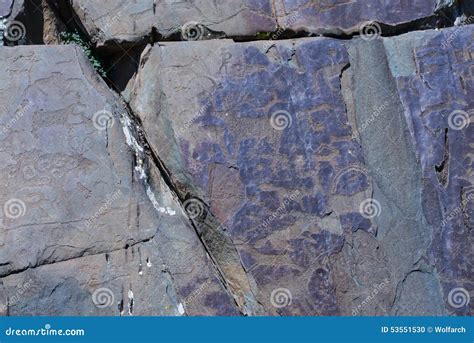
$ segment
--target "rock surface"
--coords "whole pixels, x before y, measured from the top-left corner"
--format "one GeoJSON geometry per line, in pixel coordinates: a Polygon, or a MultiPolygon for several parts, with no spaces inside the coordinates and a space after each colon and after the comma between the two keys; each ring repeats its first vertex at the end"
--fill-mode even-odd
{"type": "Polygon", "coordinates": [[[2,189],[0,196],[0,315],[14,315],[473,315],[474,269],[473,107],[474,97],[474,8],[467,2],[453,0],[377,1],[326,1],[286,0],[192,1],[0,0],[0,33],[12,21],[24,28],[24,36],[14,40],[3,32],[5,47],[0,47],[0,147],[2,189]],[[75,45],[63,45],[65,32],[75,45]]]}
{"type": "Polygon", "coordinates": [[[1,0],[0,3],[0,17],[4,18],[9,16],[11,12],[11,8],[12,6],[13,0],[1,0]]]}
{"type": "MultiPolygon", "coordinates": [[[[473,159],[474,127],[471,123],[473,117],[474,93],[473,54],[474,26],[463,28],[455,28],[439,33],[420,34],[416,33],[386,41],[386,48],[391,73],[395,81],[406,116],[411,138],[415,145],[417,159],[421,164],[423,186],[416,189],[421,189],[421,203],[427,223],[433,228],[429,259],[440,275],[446,299],[450,299],[449,292],[457,287],[472,291],[474,284],[474,240],[472,215],[474,208],[474,176],[472,171],[473,159]]],[[[454,311],[462,315],[473,314],[473,306],[455,308],[454,311]]]]}
{"type": "MultiPolygon", "coordinates": [[[[162,39],[201,40],[225,37],[239,38],[246,37],[254,37],[261,33],[274,33],[278,39],[283,33],[283,28],[298,32],[303,31],[309,34],[331,34],[336,35],[345,34],[382,32],[382,28],[378,25],[365,27],[368,23],[377,22],[387,26],[408,25],[416,21],[421,28],[424,22],[431,23],[448,19],[448,13],[454,12],[459,15],[458,7],[465,6],[457,1],[447,2],[438,2],[434,0],[418,0],[414,1],[396,0],[373,1],[361,0],[312,1],[308,0],[244,0],[211,2],[206,0],[179,1],[175,0],[169,1],[140,0],[134,2],[122,0],[107,0],[103,1],[93,0],[73,0],[72,7],[71,20],[77,21],[98,47],[108,46],[142,44],[155,39],[155,33],[162,39]]],[[[63,3],[53,0],[57,8],[61,8],[63,3]]]]}
{"type": "MultiPolygon", "coordinates": [[[[407,23],[421,19],[427,19],[435,14],[436,0],[419,0],[421,1],[392,0],[374,1],[369,4],[367,0],[346,0],[324,1],[314,1],[306,0],[300,1],[280,0],[276,2],[281,4],[277,9],[277,15],[278,23],[283,27],[287,27],[295,31],[300,31],[304,30],[313,33],[331,33],[338,34],[342,32],[347,33],[358,32],[364,23],[377,22],[393,26],[407,23]]],[[[373,27],[373,30],[380,30],[380,28],[373,27]]],[[[445,3],[441,8],[447,7],[445,3]]]]}
{"type": "Polygon", "coordinates": [[[470,54],[473,30],[468,28],[412,34],[370,41],[358,40],[345,43],[331,39],[302,39],[272,42],[235,43],[231,41],[213,41],[194,43],[166,43],[146,49],[142,56],[142,67],[126,92],[134,113],[140,117],[152,149],[167,168],[170,177],[181,197],[200,204],[201,214],[195,218],[198,227],[212,217],[212,226],[236,246],[253,286],[253,292],[269,313],[314,315],[383,314],[440,315],[453,310],[442,298],[457,284],[472,290],[469,280],[472,266],[472,232],[461,221],[462,217],[470,218],[471,199],[464,203],[473,181],[464,158],[471,153],[461,148],[473,138],[471,129],[453,131],[448,135],[458,135],[459,148],[452,145],[444,150],[444,137],[451,111],[469,111],[470,54]],[[292,306],[280,308],[271,303],[274,289],[287,289],[292,296],[292,306]],[[359,311],[357,306],[370,295],[373,284],[383,286],[378,293],[381,301],[359,311]],[[450,78],[448,70],[455,70],[460,80],[452,82],[452,96],[438,86],[450,78]],[[450,210],[460,206],[464,215],[440,228],[450,210]],[[446,278],[446,263],[457,263],[458,271],[446,278]],[[451,48],[433,48],[448,41],[451,48]],[[449,163],[459,174],[446,172],[449,163]],[[429,110],[438,121],[429,120],[429,110]],[[404,77],[411,78],[407,88],[404,77]],[[368,214],[360,211],[365,204],[368,214]],[[442,181],[435,178],[441,172],[442,181]],[[446,170],[437,172],[441,165],[446,170]]]}
{"type": "Polygon", "coordinates": [[[72,7],[87,32],[98,45],[114,42],[129,44],[142,42],[150,38],[154,29],[160,35],[164,37],[175,35],[180,35],[181,29],[185,40],[198,40],[216,34],[222,34],[230,36],[253,36],[259,31],[275,31],[277,21],[273,18],[270,0],[257,1],[249,0],[243,0],[223,2],[212,2],[204,0],[194,0],[189,2],[177,1],[165,1],[143,0],[132,2],[124,0],[109,0],[101,1],[75,0],[72,7]]]}
{"type": "Polygon", "coordinates": [[[185,309],[191,314],[238,314],[233,301],[223,289],[212,264],[176,200],[160,179],[145,174],[139,163],[144,163],[127,144],[127,140],[139,153],[141,148],[132,139],[127,125],[121,128],[121,121],[126,120],[124,104],[113,94],[90,66],[81,50],[72,46],[22,47],[1,49],[1,86],[0,90],[2,109],[1,125],[2,187],[1,267],[3,308],[10,314],[47,314],[54,315],[119,314],[122,310],[137,314],[184,314],[185,309]],[[94,290],[107,287],[115,296],[115,302],[103,308],[93,306],[91,295],[94,290]],[[8,300],[15,296],[15,287],[30,281],[41,290],[24,293],[20,302],[8,300]],[[181,302],[203,282],[208,282],[208,287],[200,292],[189,306],[181,302]],[[222,301],[217,304],[211,300],[215,296],[222,301]],[[148,185],[148,177],[157,181],[148,185]],[[129,291],[135,294],[131,300],[128,295],[129,291]]]}
{"type": "Polygon", "coordinates": [[[330,173],[338,173],[348,167],[363,164],[358,145],[352,140],[340,91],[339,75],[348,62],[344,45],[338,41],[315,39],[280,42],[265,56],[266,42],[236,44],[231,41],[213,41],[194,43],[169,43],[146,50],[141,58],[146,61],[135,80],[131,101],[132,111],[140,116],[153,149],[170,171],[170,176],[184,198],[189,193],[209,205],[209,211],[217,218],[218,228],[224,236],[227,232],[238,249],[243,263],[258,291],[258,300],[271,313],[278,313],[270,303],[272,291],[277,288],[289,289],[293,296],[293,307],[282,309],[289,314],[339,314],[334,292],[335,286],[329,275],[328,257],[344,245],[343,229],[338,216],[359,219],[347,204],[357,204],[370,194],[367,177],[359,175],[353,190],[329,181],[330,173]],[[348,199],[332,206],[329,196],[333,191],[349,195],[348,199]],[[288,128],[279,131],[279,120],[287,119],[288,128]],[[310,295],[307,288],[310,279],[314,279],[310,295]]]}

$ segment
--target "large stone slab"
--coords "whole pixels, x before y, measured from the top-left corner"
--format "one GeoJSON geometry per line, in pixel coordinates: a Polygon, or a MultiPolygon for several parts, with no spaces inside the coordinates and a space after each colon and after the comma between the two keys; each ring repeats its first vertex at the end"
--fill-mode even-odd
{"type": "Polygon", "coordinates": [[[144,195],[136,191],[136,185],[130,172],[131,158],[122,159],[122,151],[128,154],[119,123],[111,113],[119,114],[121,110],[118,100],[97,77],[80,50],[71,46],[61,47],[52,48],[42,47],[10,49],[2,49],[1,84],[3,113],[1,121],[3,193],[2,202],[5,206],[2,217],[6,232],[2,253],[3,261],[1,271],[2,275],[46,263],[77,257],[85,253],[98,253],[123,247],[127,244],[149,239],[156,231],[156,214],[144,195]],[[42,60],[50,62],[51,68],[45,68],[42,60]],[[103,206],[107,211],[94,217],[103,206]],[[132,223],[141,223],[131,231],[132,223]],[[133,213],[129,212],[131,207],[139,209],[133,213]],[[115,124],[108,130],[106,123],[115,124]]]}
{"type": "Polygon", "coordinates": [[[156,170],[147,167],[148,163],[134,133],[123,103],[98,76],[81,50],[73,46],[31,46],[0,49],[2,63],[0,67],[1,141],[0,155],[2,160],[0,171],[2,180],[0,242],[0,275],[3,285],[0,297],[6,314],[64,315],[115,314],[127,313],[144,314],[239,314],[233,299],[225,289],[212,262],[208,256],[180,206],[156,170]],[[96,308],[91,300],[95,290],[106,287],[116,299],[110,306],[96,308]],[[19,295],[17,288],[31,279],[36,288],[19,295]],[[187,298],[194,293],[192,302],[187,298]]]}
{"type": "MultiPolygon", "coordinates": [[[[300,1],[288,0],[276,0],[276,10],[278,22],[280,26],[289,28],[295,31],[303,30],[314,33],[332,33],[336,34],[357,32],[366,24],[374,21],[394,26],[408,23],[433,16],[437,5],[437,0],[417,0],[413,1],[399,0],[377,0],[373,1],[361,0],[346,0],[316,1],[304,0],[300,1]]],[[[380,26],[372,26],[362,32],[366,34],[380,33],[380,26]]]]}
{"type": "Polygon", "coordinates": [[[424,211],[421,193],[423,182],[421,167],[416,155],[416,147],[410,136],[409,125],[406,121],[404,108],[399,98],[395,79],[391,74],[382,39],[368,42],[361,39],[348,44],[351,66],[345,75],[350,86],[344,88],[349,116],[355,117],[356,127],[355,131],[360,140],[363,153],[374,182],[372,200],[379,212],[375,219],[378,228],[377,239],[383,252],[387,267],[395,281],[397,290],[394,296],[391,312],[398,315],[415,315],[442,314],[445,308],[441,290],[440,278],[433,262],[429,257],[430,239],[434,230],[428,223],[424,211]],[[430,297],[422,296],[429,293],[430,297]]]}
{"type": "MultiPolygon", "coordinates": [[[[164,1],[142,0],[137,1],[113,0],[73,0],[71,5],[75,18],[99,47],[112,46],[112,42],[124,45],[143,43],[152,40],[202,40],[226,37],[238,38],[247,37],[268,37],[273,39],[280,38],[285,28],[297,32],[302,31],[313,34],[348,34],[359,33],[369,36],[381,33],[382,28],[378,23],[394,28],[413,26],[420,27],[432,27],[444,21],[451,25],[455,18],[470,11],[468,5],[460,4],[456,1],[442,2],[435,0],[418,0],[414,1],[400,0],[369,1],[363,0],[314,1],[306,0],[258,0],[217,1],[198,0],[186,1],[170,0],[164,1]],[[377,23],[366,27],[371,21],[377,23]],[[439,23],[434,19],[435,15],[439,19],[439,23]],[[263,32],[268,36],[259,36],[263,32]]],[[[57,7],[61,7],[57,1],[57,7]]]]}
{"type": "Polygon", "coordinates": [[[133,2],[124,0],[89,1],[75,0],[71,5],[87,32],[98,45],[113,41],[124,44],[142,42],[152,35],[154,28],[162,37],[168,37],[172,35],[181,36],[185,40],[198,40],[211,36],[211,31],[215,31],[218,35],[239,36],[251,36],[260,31],[274,31],[276,27],[276,21],[273,17],[271,4],[269,0],[259,1],[245,0],[221,2],[211,2],[204,0],[196,0],[188,2],[174,0],[170,1],[164,1],[142,0],[133,2]]]}
{"type": "MultiPolygon", "coordinates": [[[[448,133],[459,136],[459,148],[451,144],[450,160],[442,164],[443,148],[435,158],[423,151],[438,151],[434,139],[420,140],[430,129],[417,123],[424,117],[428,126],[436,122],[423,115],[427,103],[444,126],[447,109],[467,111],[471,106],[470,72],[472,27],[419,33],[369,42],[361,39],[347,42],[316,38],[271,42],[235,43],[229,40],[164,44],[148,48],[143,52],[141,68],[124,93],[136,115],[140,116],[151,148],[164,164],[176,191],[184,198],[199,204],[201,211],[193,216],[197,227],[212,216],[213,228],[228,238],[237,249],[250,281],[252,292],[269,314],[314,315],[359,314],[440,315],[449,312],[472,313],[468,303],[453,309],[450,293],[456,286],[472,293],[471,274],[472,234],[466,227],[439,226],[449,215],[447,208],[463,207],[458,220],[470,221],[470,200],[467,191],[474,181],[467,168],[453,167],[469,161],[469,147],[460,143],[472,139],[471,131],[448,133]],[[429,47],[450,41],[454,47],[434,50],[429,47]],[[416,81],[406,88],[402,76],[409,76],[416,81]],[[444,185],[430,184],[440,172],[444,185]],[[453,68],[461,78],[455,80],[446,73],[453,68]],[[458,174],[445,172],[447,162],[458,174]],[[440,94],[447,87],[454,93],[440,94]],[[436,248],[443,242],[445,251],[436,248]],[[459,256],[450,250],[455,246],[459,256]],[[448,176],[454,180],[448,185],[448,176]]],[[[444,128],[435,133],[444,147],[444,128]]]]}
{"type": "MultiPolygon", "coordinates": [[[[202,199],[219,224],[217,229],[228,235],[237,248],[258,300],[269,314],[286,314],[325,315],[350,314],[352,299],[362,297],[367,288],[351,289],[351,301],[338,301],[330,257],[343,249],[346,237],[354,234],[361,243],[356,255],[368,259],[365,263],[358,261],[361,280],[365,285],[379,284],[391,276],[382,268],[375,268],[371,260],[383,259],[383,253],[375,250],[378,244],[374,236],[377,227],[359,213],[359,205],[371,195],[372,187],[358,141],[354,138],[342,95],[340,75],[349,62],[345,44],[331,39],[300,39],[278,42],[272,49],[267,42],[236,44],[231,41],[213,41],[194,43],[165,43],[145,51],[141,59],[146,62],[129,88],[132,109],[141,118],[150,143],[169,171],[177,189],[183,194],[202,199]]],[[[394,291],[388,281],[383,293],[387,296],[394,291]]],[[[375,306],[371,314],[383,310],[389,303],[375,306]]],[[[352,267],[336,262],[347,274],[352,267]]]]}
{"type": "Polygon", "coordinates": [[[100,47],[111,43],[142,44],[149,38],[196,40],[200,42],[161,42],[143,50],[138,71],[122,95],[132,110],[99,78],[80,49],[69,46],[0,48],[0,147],[2,190],[0,197],[0,314],[10,315],[472,315],[474,177],[472,173],[474,79],[472,66],[474,29],[472,25],[411,33],[389,38],[351,39],[307,38],[236,43],[232,40],[208,40],[224,36],[247,37],[280,25],[316,33],[356,32],[362,22],[376,20],[396,27],[432,16],[433,11],[451,5],[457,24],[468,23],[469,4],[452,1],[387,3],[385,13],[369,2],[308,3],[300,1],[214,3],[204,2],[72,2],[77,17],[100,47]]]}
{"type": "Polygon", "coordinates": [[[447,309],[455,314],[470,315],[474,314],[474,304],[471,296],[474,289],[474,233],[473,229],[474,189],[473,159],[474,127],[472,122],[474,118],[474,71],[473,67],[474,53],[474,27],[472,25],[450,29],[440,33],[413,33],[384,41],[391,72],[395,80],[401,102],[405,111],[411,137],[416,147],[417,157],[421,162],[423,177],[423,185],[421,192],[424,214],[429,225],[433,227],[430,255],[441,277],[447,309]]]}
{"type": "Polygon", "coordinates": [[[177,299],[171,279],[161,272],[162,263],[155,252],[156,247],[149,243],[142,243],[129,248],[104,254],[87,256],[43,266],[17,274],[11,275],[2,279],[2,293],[6,294],[1,304],[5,314],[12,315],[171,315],[181,315],[183,310],[177,299]]]}

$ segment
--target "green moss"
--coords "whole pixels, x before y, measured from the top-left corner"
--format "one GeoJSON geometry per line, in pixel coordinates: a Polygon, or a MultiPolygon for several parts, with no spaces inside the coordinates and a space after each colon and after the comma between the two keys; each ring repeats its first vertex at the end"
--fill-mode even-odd
{"type": "Polygon", "coordinates": [[[90,44],[85,41],[81,35],[76,32],[61,32],[60,37],[62,44],[75,44],[81,48],[84,52],[88,58],[90,62],[94,68],[101,76],[106,77],[106,72],[101,63],[99,59],[94,54],[91,49],[90,44]]]}
{"type": "Polygon", "coordinates": [[[257,32],[256,34],[256,38],[260,40],[266,40],[270,39],[272,33],[266,32],[257,32]]]}

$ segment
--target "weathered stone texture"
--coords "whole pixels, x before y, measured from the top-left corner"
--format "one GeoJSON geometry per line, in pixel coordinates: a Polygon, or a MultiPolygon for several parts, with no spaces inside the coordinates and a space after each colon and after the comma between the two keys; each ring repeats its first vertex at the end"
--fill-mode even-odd
{"type": "Polygon", "coordinates": [[[3,298],[9,314],[119,314],[121,307],[126,308],[128,289],[134,293],[134,310],[136,314],[183,314],[187,308],[189,314],[238,314],[232,299],[223,289],[215,270],[179,205],[159,178],[145,190],[142,170],[135,168],[137,162],[126,141],[122,127],[125,109],[119,98],[112,93],[91,67],[81,50],[72,46],[43,47],[0,48],[2,64],[0,68],[0,102],[2,106],[1,127],[2,185],[1,202],[3,206],[0,234],[0,274],[4,285],[3,298]],[[91,306],[91,293],[94,288],[109,287],[115,295],[116,304],[101,310],[91,306]],[[14,288],[30,278],[41,289],[19,302],[11,303],[8,299],[15,295],[14,288]],[[209,285],[197,295],[194,303],[185,305],[186,296],[200,286],[203,281],[209,285]],[[221,303],[204,302],[203,297],[220,296],[221,303]],[[178,313],[179,302],[184,309],[178,313]],[[52,292],[49,297],[43,297],[48,291],[52,292]],[[159,193],[152,195],[155,188],[159,193]]]}
{"type": "MultiPolygon", "coordinates": [[[[417,156],[421,164],[423,174],[422,201],[425,218],[433,230],[431,253],[436,268],[440,274],[444,289],[446,300],[450,290],[458,286],[472,291],[474,276],[474,241],[472,217],[474,202],[473,188],[474,178],[472,167],[474,132],[472,122],[474,99],[473,57],[474,53],[474,27],[446,29],[443,33],[416,33],[386,41],[391,69],[406,113],[412,139],[416,146],[417,156]]],[[[472,314],[473,305],[451,310],[459,314],[472,314]]]]}
{"type": "Polygon", "coordinates": [[[32,5],[38,4],[38,15],[26,23],[26,38],[8,44],[59,43],[59,31],[79,29],[92,50],[110,69],[104,83],[79,47],[67,45],[0,47],[0,179],[0,314],[10,315],[473,315],[474,282],[474,177],[473,173],[474,25],[469,25],[474,8],[466,2],[431,0],[364,1],[250,0],[229,1],[77,0],[69,2],[54,0],[29,2],[0,0],[0,16],[25,20],[35,12],[32,5]],[[372,20],[393,37],[365,36],[359,28],[372,20]],[[287,39],[291,31],[332,36],[287,39]],[[400,33],[415,28],[436,27],[446,25],[461,25],[445,29],[400,33]],[[97,303],[98,291],[106,304],[97,303]]]}
{"type": "Polygon", "coordinates": [[[100,45],[112,41],[120,43],[132,43],[141,42],[151,35],[154,28],[162,36],[180,35],[181,27],[196,29],[198,32],[187,32],[188,39],[201,39],[211,35],[210,30],[230,36],[253,36],[259,31],[274,31],[276,27],[276,21],[272,15],[271,2],[267,0],[261,1],[244,0],[221,2],[211,2],[204,0],[194,0],[189,2],[141,0],[133,2],[122,0],[91,1],[75,0],[72,7],[89,35],[100,45]]]}
{"type": "MultiPolygon", "coordinates": [[[[140,116],[153,148],[169,169],[173,179],[183,193],[190,192],[205,201],[238,248],[244,266],[254,281],[257,297],[270,313],[314,315],[350,314],[351,309],[338,304],[329,257],[344,248],[344,232],[366,230],[372,238],[376,228],[358,213],[359,203],[371,195],[370,175],[364,173],[365,163],[358,142],[353,137],[342,94],[340,75],[349,62],[345,44],[329,39],[301,39],[292,41],[279,42],[266,54],[268,47],[265,42],[238,44],[227,41],[217,41],[188,44],[172,43],[147,50],[141,58],[147,61],[134,83],[131,100],[132,110],[140,116]],[[288,288],[293,296],[293,306],[277,310],[270,303],[272,291],[277,288],[288,288]]],[[[382,282],[386,274],[363,267],[368,280],[382,282]]],[[[369,248],[362,248],[357,252],[362,255],[369,248]]]]}
{"type": "Polygon", "coordinates": [[[296,31],[304,30],[316,33],[324,33],[357,32],[364,23],[375,21],[390,25],[398,25],[433,16],[436,5],[436,0],[392,0],[374,1],[360,0],[311,1],[307,0],[298,1],[290,0],[276,0],[278,22],[281,26],[290,28],[296,31]]]}
{"type": "MultiPolygon", "coordinates": [[[[430,186],[427,171],[435,178],[440,165],[444,149],[438,159],[426,159],[423,146],[430,150],[436,147],[435,141],[415,139],[426,130],[416,124],[427,106],[419,101],[431,101],[438,112],[441,103],[450,112],[456,109],[469,110],[470,104],[461,97],[451,103],[457,93],[470,95],[469,81],[470,43],[456,48],[462,42],[471,42],[472,29],[453,29],[437,33],[433,31],[368,42],[361,40],[344,43],[329,39],[303,39],[274,42],[272,48],[267,42],[235,43],[226,40],[194,43],[167,43],[146,49],[142,56],[142,67],[125,92],[135,113],[140,116],[152,150],[163,161],[178,192],[185,198],[190,194],[202,200],[208,213],[217,219],[216,227],[236,245],[257,299],[269,313],[319,315],[351,314],[370,293],[372,285],[383,285],[378,297],[384,299],[356,311],[360,314],[401,314],[438,315],[454,310],[443,300],[456,283],[470,290],[469,276],[471,272],[472,235],[467,227],[458,228],[454,238],[445,237],[443,244],[451,249],[457,244],[462,257],[438,249],[439,235],[450,232],[439,227],[448,214],[447,208],[461,206],[468,221],[470,201],[459,203],[469,195],[456,186],[460,181],[467,190],[472,184],[472,175],[449,174],[457,180],[447,186],[453,197],[445,198],[433,191],[433,186],[444,194],[447,180],[430,186]],[[272,290],[286,287],[293,295],[291,307],[276,308],[270,302],[272,290]],[[360,215],[360,203],[373,197],[381,212],[371,220],[360,215]],[[448,284],[440,262],[453,263],[459,258],[457,277],[448,284]],[[429,46],[447,41],[452,34],[458,36],[450,49],[430,50],[429,46]],[[416,89],[407,90],[399,73],[405,73],[420,84],[409,84],[416,89]],[[453,96],[442,92],[444,82],[454,83],[453,96]],[[455,81],[441,67],[447,71],[458,67],[460,79],[455,81]],[[436,60],[445,59],[444,64],[425,62],[417,55],[436,60]],[[405,56],[414,49],[415,65],[411,56],[405,56]],[[444,209],[432,205],[440,200],[444,209]]],[[[464,136],[449,163],[457,166],[469,153],[460,149],[471,136],[469,130],[456,133],[464,136]]],[[[438,119],[444,126],[447,112],[438,119]]],[[[443,129],[438,133],[443,144],[443,129]]]]}
{"type": "Polygon", "coordinates": [[[13,0],[1,0],[0,3],[0,17],[7,17],[9,16],[11,12],[11,8],[13,3],[13,0]]]}
{"type": "MultiPolygon", "coordinates": [[[[458,2],[438,2],[434,0],[386,0],[382,1],[352,0],[321,1],[299,0],[257,0],[211,1],[203,0],[181,1],[174,0],[168,1],[140,0],[136,1],[114,0],[74,0],[71,4],[72,13],[76,14],[75,19],[98,46],[110,46],[113,41],[124,46],[132,44],[143,43],[156,38],[154,32],[162,39],[203,40],[212,38],[231,37],[254,37],[261,33],[269,33],[276,32],[278,39],[282,33],[280,28],[289,29],[295,32],[303,31],[312,34],[349,34],[358,33],[365,24],[375,21],[388,26],[407,25],[416,21],[421,28],[424,24],[434,25],[435,17],[440,21],[452,20],[448,16],[468,15],[473,11],[469,6],[458,2]]],[[[58,9],[65,6],[56,0],[51,0],[58,9]]]]}

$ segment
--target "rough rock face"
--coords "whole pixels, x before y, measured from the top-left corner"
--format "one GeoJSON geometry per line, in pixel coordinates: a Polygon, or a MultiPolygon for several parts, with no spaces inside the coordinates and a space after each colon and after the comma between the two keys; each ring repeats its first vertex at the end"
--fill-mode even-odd
{"type": "Polygon", "coordinates": [[[266,55],[266,42],[235,44],[231,41],[212,41],[196,43],[171,43],[149,49],[141,56],[146,62],[135,81],[131,101],[132,110],[141,117],[152,148],[168,168],[171,177],[184,197],[188,192],[210,206],[208,211],[216,217],[221,232],[227,231],[258,291],[258,301],[266,306],[267,311],[277,313],[270,303],[270,294],[276,287],[292,289],[293,306],[282,310],[295,314],[340,314],[334,295],[335,286],[329,275],[328,255],[343,248],[343,230],[339,216],[361,220],[347,205],[354,201],[353,207],[370,194],[368,179],[361,176],[351,190],[343,186],[344,176],[330,185],[330,170],[336,173],[351,165],[363,164],[360,148],[351,137],[340,89],[339,75],[349,61],[343,43],[331,40],[302,39],[280,42],[266,55]],[[334,191],[345,199],[338,204],[332,205],[329,196],[334,191]],[[273,214],[279,210],[282,214],[274,219],[273,214]],[[307,288],[311,278],[314,283],[307,288]]]}
{"type": "Polygon", "coordinates": [[[375,1],[370,4],[365,0],[310,1],[311,0],[295,1],[279,0],[281,7],[278,7],[277,15],[278,21],[281,26],[290,28],[295,31],[305,30],[314,33],[334,33],[345,32],[347,33],[359,31],[361,24],[368,23],[374,21],[394,26],[395,25],[405,24],[420,19],[426,19],[434,15],[436,4],[436,0],[422,0],[418,1],[392,0],[375,1]]]}
{"type": "Polygon", "coordinates": [[[111,42],[130,43],[143,42],[155,29],[160,36],[167,37],[174,35],[179,35],[182,27],[184,39],[196,40],[206,36],[221,34],[232,36],[253,36],[260,31],[268,32],[276,30],[276,22],[272,14],[271,1],[267,0],[260,1],[248,0],[217,2],[202,0],[194,0],[189,2],[177,1],[165,1],[143,0],[133,2],[124,0],[87,1],[75,0],[72,7],[89,35],[100,45],[111,42]]]}
{"type": "MultiPolygon", "coordinates": [[[[382,213],[377,218],[380,238],[386,241],[388,253],[393,256],[394,266],[402,267],[401,257],[408,266],[413,265],[398,290],[402,306],[396,314],[412,314],[415,307],[422,315],[426,314],[419,302],[426,301],[426,297],[403,296],[404,289],[411,293],[414,287],[421,289],[422,280],[437,274],[447,301],[446,307],[449,312],[472,313],[472,307],[452,307],[451,290],[461,287],[466,290],[472,289],[472,245],[473,235],[468,223],[472,204],[469,190],[474,180],[470,171],[471,142],[474,138],[470,124],[472,84],[471,76],[473,27],[462,29],[457,28],[436,32],[412,33],[394,38],[384,39],[383,43],[375,44],[359,43],[350,47],[352,78],[355,87],[352,93],[353,103],[349,107],[355,111],[363,150],[377,183],[372,197],[381,203],[382,213]],[[439,86],[443,83],[449,86],[439,86]]],[[[434,279],[430,286],[425,286],[425,294],[434,294],[434,279]]]]}
{"type": "Polygon", "coordinates": [[[275,42],[270,49],[268,42],[236,43],[229,41],[213,41],[194,43],[167,43],[144,50],[142,67],[127,91],[133,112],[140,116],[153,151],[162,161],[181,196],[199,204],[202,211],[194,218],[198,226],[213,218],[214,226],[236,246],[260,303],[271,313],[315,315],[351,314],[369,294],[373,284],[383,284],[383,301],[363,310],[362,314],[444,314],[447,310],[441,294],[451,291],[455,283],[471,289],[472,255],[472,233],[461,218],[470,218],[472,199],[468,198],[472,180],[464,156],[469,156],[466,143],[473,139],[471,129],[448,131],[450,112],[469,110],[470,54],[473,29],[452,29],[439,33],[431,32],[412,34],[369,42],[362,40],[344,43],[331,39],[301,39],[275,42]],[[270,303],[272,292],[277,288],[289,289],[293,297],[291,307],[276,309],[270,303]],[[452,95],[438,86],[456,69],[457,79],[452,81],[452,95]],[[440,228],[451,210],[461,205],[462,215],[440,228]],[[458,263],[447,279],[447,263],[458,263]],[[438,46],[447,40],[451,47],[440,51],[438,46]],[[364,204],[369,212],[360,211],[364,204]]]}
{"type": "MultiPolygon", "coordinates": [[[[474,178],[472,167],[474,128],[471,124],[474,101],[473,50],[474,27],[462,29],[458,28],[447,30],[442,33],[432,33],[424,34],[416,33],[386,41],[387,55],[392,76],[395,80],[401,103],[406,115],[411,138],[415,146],[417,158],[421,164],[422,175],[421,200],[423,211],[428,224],[433,228],[431,245],[429,253],[430,259],[440,275],[446,298],[450,290],[460,286],[472,292],[474,276],[474,241],[472,216],[474,208],[474,178]]],[[[460,308],[456,311],[461,314],[472,314],[473,308],[460,308]]]]}
{"type": "Polygon", "coordinates": [[[0,18],[7,18],[11,19],[14,18],[23,10],[24,6],[24,1],[22,0],[1,0],[0,3],[0,18]]]}
{"type": "Polygon", "coordinates": [[[373,1],[240,0],[230,1],[0,0],[0,32],[7,47],[0,47],[0,173],[3,183],[0,199],[0,315],[473,315],[474,269],[474,184],[473,165],[474,33],[472,4],[457,0],[373,1]],[[4,31],[13,21],[23,30],[19,39],[4,31]],[[56,45],[64,41],[62,33],[69,33],[75,45],[56,45]]]}
{"type": "Polygon", "coordinates": [[[52,47],[20,47],[0,50],[2,63],[0,71],[2,115],[1,119],[2,193],[2,215],[0,263],[2,309],[9,314],[68,314],[72,315],[132,313],[146,315],[180,315],[187,309],[189,314],[238,314],[231,297],[223,290],[216,271],[169,189],[161,181],[143,186],[148,177],[142,168],[143,159],[136,157],[132,148],[142,149],[130,135],[123,105],[91,68],[81,50],[72,46],[52,47]],[[106,286],[115,301],[104,309],[94,306],[92,294],[106,286]],[[198,288],[204,281],[209,286],[195,295],[194,303],[185,304],[180,302],[198,288]],[[31,285],[18,302],[15,288],[26,283],[31,285]]]}
{"type": "Polygon", "coordinates": [[[0,2],[0,17],[6,17],[10,15],[11,10],[11,6],[13,2],[13,0],[3,0],[1,1],[0,2]]]}
{"type": "MultiPolygon", "coordinates": [[[[388,0],[381,1],[353,0],[317,1],[261,0],[211,1],[203,0],[181,1],[174,0],[168,1],[141,0],[137,1],[113,0],[98,1],[82,0],[73,0],[71,17],[84,28],[86,32],[99,47],[116,43],[126,45],[143,43],[154,38],[155,33],[163,39],[171,39],[175,37],[184,40],[197,40],[224,37],[254,37],[260,32],[275,32],[279,36],[283,33],[282,29],[288,29],[297,32],[302,31],[313,34],[347,34],[358,33],[365,24],[375,21],[390,26],[404,25],[420,20],[431,22],[434,18],[445,19],[447,13],[461,5],[456,1],[439,3],[435,0],[398,1],[388,0]]],[[[378,24],[364,29],[369,33],[382,30],[378,24]]],[[[63,3],[57,0],[52,0],[58,9],[63,7],[63,3]]]]}

